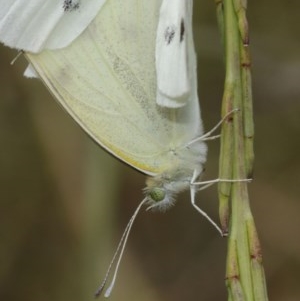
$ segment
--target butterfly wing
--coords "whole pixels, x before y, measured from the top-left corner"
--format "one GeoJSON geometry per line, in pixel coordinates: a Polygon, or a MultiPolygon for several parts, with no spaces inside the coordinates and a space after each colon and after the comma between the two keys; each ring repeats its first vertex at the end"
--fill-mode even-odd
{"type": "Polygon", "coordinates": [[[52,0],[48,1],[42,0],[0,0],[0,40],[6,45],[10,47],[32,52],[38,52],[44,49],[58,49],[66,46],[74,40],[86,27],[94,18],[106,0],[52,0]]]}
{"type": "Polygon", "coordinates": [[[193,29],[186,26],[191,23],[191,13],[188,9],[191,5],[185,0],[164,0],[160,10],[160,15],[157,32],[156,45],[156,57],[157,79],[158,94],[157,99],[158,104],[168,107],[179,107],[186,104],[186,100],[190,92],[190,84],[189,71],[187,50],[190,45],[187,43],[193,43],[192,37],[188,36],[192,33],[187,29],[193,29]]]}
{"type": "Polygon", "coordinates": [[[193,100],[183,107],[178,109],[164,108],[156,104],[155,40],[161,0],[111,0],[106,2],[96,17],[84,32],[70,45],[63,49],[51,51],[44,51],[39,54],[27,54],[28,59],[47,86],[59,102],[73,117],[92,138],[108,151],[135,168],[149,175],[155,175],[171,168],[179,157],[173,154],[192,139],[202,134],[202,127],[200,122],[198,101],[195,82],[191,83],[195,86],[193,100]]]}

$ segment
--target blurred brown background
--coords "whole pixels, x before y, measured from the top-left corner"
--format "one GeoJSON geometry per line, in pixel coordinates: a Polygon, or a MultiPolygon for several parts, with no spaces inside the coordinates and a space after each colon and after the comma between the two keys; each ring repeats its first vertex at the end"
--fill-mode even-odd
{"type": "MultiPolygon", "coordinates": [[[[1,46],[0,119],[0,300],[13,301],[19,300],[28,301],[93,300],[93,293],[103,277],[125,225],[142,197],[145,177],[119,162],[96,146],[62,110],[39,81],[22,78],[26,62],[20,58],[13,66],[9,64],[17,52],[1,46]]],[[[262,245],[270,299],[274,301],[300,301],[300,199],[300,138],[300,76],[299,1],[250,1],[248,14],[251,30],[251,48],[253,63],[253,80],[256,134],[255,145],[256,156],[254,181],[250,186],[251,203],[262,245]]],[[[144,212],[139,215],[133,228],[111,300],[226,300],[224,281],[226,250],[226,239],[221,239],[212,226],[191,208],[187,195],[180,195],[176,206],[165,214],[144,212]]],[[[219,119],[224,70],[213,1],[195,2],[195,30],[194,35],[198,54],[199,90],[203,118],[206,129],[210,129],[219,119]]],[[[216,219],[218,213],[216,187],[198,193],[198,203],[216,219]]],[[[219,142],[210,142],[206,179],[217,178],[218,151],[219,142]]]]}

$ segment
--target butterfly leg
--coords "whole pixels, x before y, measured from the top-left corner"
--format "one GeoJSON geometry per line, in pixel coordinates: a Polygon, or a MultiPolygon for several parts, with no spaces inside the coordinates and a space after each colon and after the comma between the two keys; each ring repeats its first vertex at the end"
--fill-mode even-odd
{"type": "MultiPolygon", "coordinates": [[[[198,206],[195,202],[195,197],[197,190],[197,188],[195,184],[194,186],[194,181],[198,178],[199,174],[195,169],[193,177],[191,181],[190,189],[191,203],[194,208],[204,217],[214,226],[221,235],[222,236],[224,236],[222,231],[220,227],[215,223],[209,215],[198,206]]],[[[208,183],[207,187],[214,184],[215,183],[208,183]]]]}
{"type": "Polygon", "coordinates": [[[209,180],[207,181],[193,182],[190,184],[198,186],[203,185],[202,187],[197,189],[197,191],[203,190],[207,188],[216,183],[223,182],[235,183],[236,182],[246,182],[250,183],[252,181],[251,177],[250,179],[223,179],[217,178],[219,179],[209,180]]]}
{"type": "Polygon", "coordinates": [[[200,140],[200,141],[211,140],[215,139],[220,137],[220,135],[212,136],[210,135],[217,130],[228,117],[229,116],[234,113],[238,111],[240,111],[240,109],[233,109],[233,110],[227,113],[212,129],[200,137],[198,137],[190,141],[186,146],[187,147],[192,144],[200,140]]]}

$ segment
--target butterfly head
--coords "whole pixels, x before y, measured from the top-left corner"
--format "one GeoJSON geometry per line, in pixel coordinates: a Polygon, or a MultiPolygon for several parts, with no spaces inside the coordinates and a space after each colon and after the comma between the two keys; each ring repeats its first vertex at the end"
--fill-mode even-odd
{"type": "Polygon", "coordinates": [[[148,206],[147,210],[152,209],[156,209],[161,211],[165,211],[174,205],[176,196],[178,193],[188,189],[190,186],[191,177],[192,173],[180,172],[172,170],[171,172],[166,173],[152,177],[149,177],[146,182],[147,186],[144,190],[148,203],[147,201],[148,206]]]}

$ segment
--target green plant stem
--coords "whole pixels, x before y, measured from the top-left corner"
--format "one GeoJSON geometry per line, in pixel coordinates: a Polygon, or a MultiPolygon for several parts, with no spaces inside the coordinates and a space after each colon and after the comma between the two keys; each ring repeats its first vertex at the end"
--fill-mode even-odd
{"type": "MultiPolygon", "coordinates": [[[[219,178],[224,179],[232,179],[232,154],[232,141],[233,129],[232,125],[231,118],[228,118],[223,124],[227,126],[222,126],[222,132],[220,140],[221,142],[220,150],[219,171],[219,178]]],[[[219,204],[219,212],[221,227],[224,234],[228,233],[229,215],[229,201],[232,183],[226,182],[220,182],[218,186],[219,204]]],[[[232,96],[234,92],[233,90],[233,86],[230,81],[225,81],[225,85],[223,97],[221,113],[222,117],[224,116],[233,109],[232,96]]],[[[217,16],[218,25],[220,30],[222,45],[225,49],[225,30],[223,2],[222,0],[215,0],[217,16]]]]}
{"type": "MultiPolygon", "coordinates": [[[[240,108],[239,112],[235,113],[227,119],[222,128],[220,162],[220,178],[245,179],[252,174],[254,156],[253,147],[254,128],[253,123],[251,78],[250,64],[248,24],[246,17],[246,2],[242,0],[224,0],[222,6],[218,0],[217,5],[218,21],[223,20],[223,24],[220,29],[222,33],[224,43],[226,72],[222,105],[222,116],[234,108],[240,108]],[[222,7],[223,13],[219,8],[222,7]]],[[[268,300],[260,247],[259,241],[250,207],[247,182],[236,182],[234,183],[220,183],[219,187],[220,207],[220,218],[223,231],[226,231],[229,224],[228,252],[226,278],[226,283],[228,290],[228,300],[263,301],[268,300]]]]}

